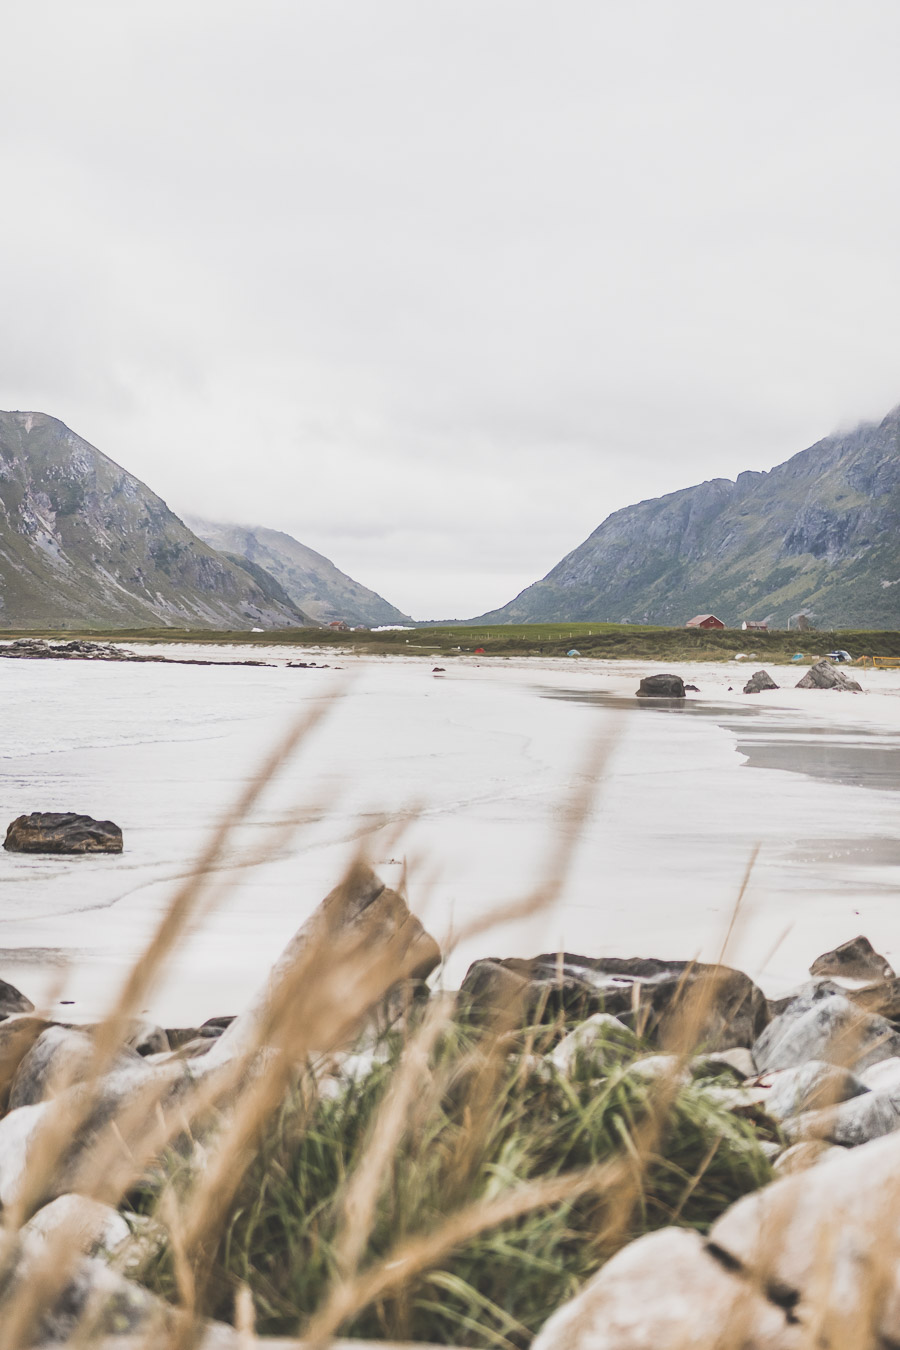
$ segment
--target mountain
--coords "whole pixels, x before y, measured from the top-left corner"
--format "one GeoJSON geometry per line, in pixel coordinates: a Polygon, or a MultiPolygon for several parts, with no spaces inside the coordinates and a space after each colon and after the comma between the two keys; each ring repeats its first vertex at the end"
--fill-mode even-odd
{"type": "Polygon", "coordinates": [[[154,492],[56,419],[36,412],[0,412],[0,629],[165,626],[242,629],[294,626],[312,622],[289,598],[272,577],[262,577],[242,560],[230,561],[196,537],[154,492]]]}
{"type": "Polygon", "coordinates": [[[784,628],[793,615],[806,612],[818,627],[900,629],[900,411],[898,407],[879,424],[863,424],[853,432],[827,437],[768,472],[744,472],[736,480],[716,479],[617,511],[545,576],[503,607],[480,617],[476,622],[513,623],[565,621],[609,621],[681,626],[696,613],[714,613],[731,627],[748,618],[784,628]]]}
{"type": "Polygon", "coordinates": [[[374,626],[398,623],[412,623],[411,619],[375,593],[343,573],[329,560],[289,535],[272,529],[231,524],[221,524],[190,516],[185,518],[200,539],[231,556],[241,556],[251,564],[259,565],[277,580],[291,599],[319,622],[344,619],[350,625],[374,626]]]}

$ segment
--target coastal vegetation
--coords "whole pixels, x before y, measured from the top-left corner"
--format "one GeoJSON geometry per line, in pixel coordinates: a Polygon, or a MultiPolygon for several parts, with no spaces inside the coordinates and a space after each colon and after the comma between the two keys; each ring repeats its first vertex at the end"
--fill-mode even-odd
{"type": "MultiPolygon", "coordinates": [[[[652,1051],[634,1036],[595,1044],[573,1073],[564,1072],[547,1053],[566,1030],[564,1025],[527,1027],[512,1037],[447,1021],[430,1055],[421,1055],[424,1022],[422,1015],[365,1049],[344,1078],[303,1076],[267,1122],[209,1257],[200,1310],[210,1316],[230,1320],[239,1288],[249,1289],[261,1334],[304,1334],[326,1306],[345,1257],[348,1190],[362,1171],[410,1058],[419,1056],[415,1092],[373,1186],[367,1231],[357,1232],[359,1270],[377,1270],[399,1246],[424,1249],[452,1216],[500,1206],[529,1186],[563,1183],[551,1201],[479,1230],[413,1269],[400,1285],[379,1282],[359,1296],[340,1324],[341,1332],[355,1337],[487,1347],[526,1347],[548,1317],[615,1251],[642,1233],[675,1223],[704,1232],[732,1201],[770,1180],[771,1168],[760,1141],[778,1132],[734,1115],[720,1087],[735,1080],[726,1064],[699,1065],[696,1080],[682,1083],[642,1072],[652,1051]],[[583,1189],[571,1179],[612,1163],[628,1163],[622,1175],[583,1189]]],[[[177,1150],[140,1195],[140,1206],[155,1215],[187,1209],[197,1178],[177,1150]]],[[[150,1286],[177,1302],[178,1283],[172,1242],[166,1242],[144,1275],[150,1286]]]]}
{"type": "Polygon", "coordinates": [[[767,662],[787,662],[799,653],[803,660],[815,661],[836,648],[847,649],[854,659],[864,656],[900,657],[900,631],[845,630],[824,632],[713,630],[595,623],[464,626],[460,625],[424,625],[390,631],[283,629],[264,632],[167,628],[9,630],[1,635],[5,639],[40,636],[59,641],[77,638],[148,643],[232,644],[250,648],[277,645],[322,648],[340,654],[439,656],[445,658],[463,655],[564,657],[574,647],[582,657],[650,661],[727,661],[740,652],[767,662]]]}

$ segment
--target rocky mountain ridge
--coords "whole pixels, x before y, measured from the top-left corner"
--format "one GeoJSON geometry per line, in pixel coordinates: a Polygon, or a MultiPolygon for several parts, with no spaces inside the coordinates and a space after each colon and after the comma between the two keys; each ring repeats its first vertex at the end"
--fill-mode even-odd
{"type": "Polygon", "coordinates": [[[260,567],[278,582],[290,599],[321,624],[342,619],[350,625],[373,626],[413,622],[410,618],[374,592],[340,571],[330,560],[286,533],[269,528],[212,522],[198,517],[186,516],[187,522],[197,535],[213,547],[236,559],[242,558],[252,567],[260,567]]]}
{"type": "Polygon", "coordinates": [[[0,411],[0,629],[139,626],[242,629],[297,626],[314,622],[285,593],[276,580],[223,556],[200,539],[147,486],[56,419],[40,412],[0,411]]]}
{"type": "Polygon", "coordinates": [[[506,605],[472,622],[515,623],[566,621],[598,621],[682,625],[695,613],[714,613],[729,626],[766,618],[773,627],[787,627],[792,616],[805,612],[820,627],[900,629],[900,408],[895,409],[879,424],[863,424],[851,432],[825,438],[768,472],[743,472],[736,480],[716,479],[616,511],[545,576],[506,605]]]}

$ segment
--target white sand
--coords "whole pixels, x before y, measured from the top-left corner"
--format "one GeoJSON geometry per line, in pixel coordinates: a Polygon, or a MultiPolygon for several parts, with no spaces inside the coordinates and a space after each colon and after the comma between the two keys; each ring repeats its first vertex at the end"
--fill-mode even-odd
{"type": "MultiPolygon", "coordinates": [[[[674,666],[701,689],[685,709],[665,713],[633,698],[639,676],[665,666],[582,660],[440,658],[447,674],[432,676],[433,657],[368,658],[272,648],[255,654],[280,663],[273,669],[7,661],[0,663],[4,711],[0,825],[30,809],[73,809],[116,820],[125,831],[126,851],[120,858],[44,859],[0,853],[0,973],[36,998],[45,996],[59,956],[72,956],[64,993],[76,1018],[97,1016],[215,821],[292,716],[337,691],[337,703],[234,842],[232,862],[249,850],[277,855],[261,865],[222,874],[235,884],[217,912],[180,951],[174,969],[147,1009],[169,1025],[240,1010],[295,927],[334,883],[348,854],[373,827],[371,854],[385,880],[396,883],[407,860],[410,900],[438,938],[529,892],[545,872],[592,749],[613,747],[556,902],[533,918],[486,932],[453,952],[444,977],[452,986],[477,954],[525,955],[561,947],[582,953],[716,958],[721,949],[748,860],[760,848],[728,955],[775,993],[799,981],[818,952],[861,931],[900,965],[900,672],[863,672],[864,696],[786,689],[754,697],[739,692],[757,662],[674,666]],[[278,823],[298,807],[318,817],[285,841],[278,823]],[[418,813],[399,839],[374,827],[413,808],[418,813]],[[344,670],[288,670],[286,659],[339,661],[344,670]],[[745,767],[748,755],[788,767],[745,767]]],[[[802,671],[768,667],[776,681],[792,687],[802,671]]]]}

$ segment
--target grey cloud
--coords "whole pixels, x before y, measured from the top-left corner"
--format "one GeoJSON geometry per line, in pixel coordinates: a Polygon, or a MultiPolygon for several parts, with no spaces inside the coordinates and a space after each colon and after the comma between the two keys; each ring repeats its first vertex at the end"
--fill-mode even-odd
{"type": "Polygon", "coordinates": [[[573,0],[550,6],[516,0],[265,0],[252,6],[203,0],[147,6],[36,0],[6,16],[0,169],[7,192],[0,227],[0,405],[41,407],[65,420],[160,491],[175,508],[269,523],[291,531],[414,614],[473,613],[500,603],[544,572],[616,507],[705,478],[771,466],[841,424],[880,414],[900,399],[893,324],[900,297],[900,190],[893,169],[900,100],[894,68],[900,13],[891,0],[846,6],[801,0],[745,11],[710,0],[634,4],[573,0]]]}

